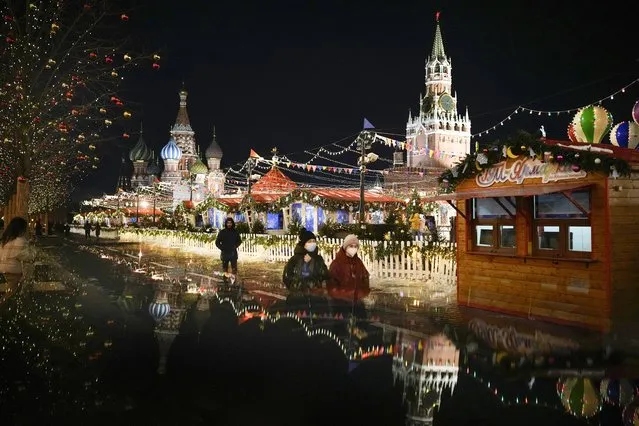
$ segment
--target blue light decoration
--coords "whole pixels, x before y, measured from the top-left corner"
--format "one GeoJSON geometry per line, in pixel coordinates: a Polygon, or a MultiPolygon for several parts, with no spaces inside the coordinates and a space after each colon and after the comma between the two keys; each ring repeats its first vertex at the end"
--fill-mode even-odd
{"type": "Polygon", "coordinates": [[[315,213],[315,207],[310,205],[307,205],[305,211],[305,218],[304,225],[307,230],[314,232],[316,231],[315,226],[315,219],[314,221],[315,213]]]}
{"type": "Polygon", "coordinates": [[[266,229],[269,230],[280,230],[284,228],[283,223],[283,212],[267,212],[266,229]]]}
{"type": "Polygon", "coordinates": [[[349,220],[349,212],[345,210],[339,210],[335,213],[337,213],[336,218],[336,222],[339,224],[348,224],[349,220]]]}
{"type": "Polygon", "coordinates": [[[325,214],[323,208],[319,207],[315,207],[317,208],[318,226],[318,230],[320,226],[325,223],[326,217],[325,219],[325,214]]]}

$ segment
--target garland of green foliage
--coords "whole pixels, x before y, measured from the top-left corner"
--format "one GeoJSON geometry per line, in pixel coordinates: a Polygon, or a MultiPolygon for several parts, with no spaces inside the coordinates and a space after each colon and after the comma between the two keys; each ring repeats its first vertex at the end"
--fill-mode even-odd
{"type": "Polygon", "coordinates": [[[127,228],[126,230],[120,231],[142,236],[151,237],[164,237],[168,238],[177,236],[189,240],[204,243],[212,243],[216,240],[217,233],[213,233],[195,232],[183,230],[167,230],[155,229],[133,228],[127,228]]]}
{"type": "MultiPolygon", "coordinates": [[[[237,208],[238,211],[247,211],[249,208],[255,212],[278,212],[296,202],[301,202],[330,211],[345,210],[353,209],[357,210],[359,206],[359,201],[339,201],[318,196],[309,191],[302,189],[297,189],[271,203],[257,203],[250,196],[246,195],[237,208]]],[[[365,202],[365,210],[379,210],[394,204],[403,207],[403,203],[399,201],[395,203],[365,202]]]]}
{"type": "MultiPolygon", "coordinates": [[[[423,259],[435,256],[440,256],[446,258],[455,258],[455,246],[429,243],[423,245],[401,244],[397,241],[390,241],[385,244],[381,241],[377,245],[366,243],[361,244],[360,249],[363,255],[379,260],[394,256],[411,256],[415,254],[421,255],[423,259]]],[[[215,242],[217,233],[209,233],[188,231],[151,229],[128,228],[120,232],[126,232],[141,236],[167,238],[176,236],[189,240],[207,244],[215,242]]],[[[294,245],[298,241],[287,236],[269,235],[248,235],[244,234],[243,239],[266,249],[274,247],[280,247],[294,245]]],[[[322,239],[318,239],[318,249],[324,253],[331,253],[341,248],[341,243],[335,243],[322,239]]]]}
{"type": "Polygon", "coordinates": [[[378,244],[375,248],[375,260],[381,260],[389,257],[402,255],[409,257],[415,254],[421,255],[423,259],[435,256],[442,257],[448,259],[455,259],[456,253],[454,246],[434,243],[426,243],[423,245],[401,245],[398,241],[394,241],[388,244],[378,244]]]}
{"type": "Polygon", "coordinates": [[[201,213],[209,209],[214,208],[220,211],[227,212],[227,213],[233,211],[234,209],[222,203],[217,199],[213,196],[209,195],[206,199],[197,205],[195,209],[196,213],[201,213]]]}
{"type": "Polygon", "coordinates": [[[468,155],[459,163],[441,174],[439,180],[441,187],[441,192],[448,193],[454,192],[458,184],[467,179],[472,178],[486,169],[494,166],[505,161],[503,154],[505,149],[514,155],[523,156],[528,156],[532,151],[538,159],[544,159],[546,153],[550,154],[545,161],[554,163],[571,164],[587,172],[598,172],[610,175],[614,170],[622,176],[628,176],[630,172],[630,165],[622,159],[602,153],[588,150],[573,150],[553,145],[546,144],[541,140],[526,132],[520,132],[505,142],[499,142],[468,155]],[[488,159],[483,165],[477,161],[479,155],[483,155],[482,159],[488,159]]]}

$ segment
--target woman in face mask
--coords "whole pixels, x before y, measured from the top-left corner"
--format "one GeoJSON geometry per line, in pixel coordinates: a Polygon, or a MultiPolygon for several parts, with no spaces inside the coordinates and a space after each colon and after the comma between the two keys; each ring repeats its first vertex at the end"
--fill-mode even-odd
{"type": "Polygon", "coordinates": [[[286,265],[283,274],[283,281],[286,288],[292,291],[304,291],[321,289],[323,284],[328,278],[328,270],[323,258],[318,253],[316,236],[310,231],[303,230],[300,234],[300,239],[294,250],[294,254],[290,259],[286,265]]]}
{"type": "Polygon", "coordinates": [[[364,264],[358,255],[359,247],[359,241],[356,235],[351,234],[346,237],[339,251],[330,266],[329,274],[330,279],[326,287],[331,297],[345,301],[354,302],[366,297],[370,293],[369,278],[369,274],[364,264]]]}

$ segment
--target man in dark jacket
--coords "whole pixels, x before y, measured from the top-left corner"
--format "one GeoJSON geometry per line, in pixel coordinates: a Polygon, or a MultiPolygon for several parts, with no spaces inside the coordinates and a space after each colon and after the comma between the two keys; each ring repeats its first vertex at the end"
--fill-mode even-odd
{"type": "Polygon", "coordinates": [[[232,274],[237,275],[237,269],[238,255],[237,248],[241,245],[242,241],[241,236],[235,228],[235,221],[230,217],[225,220],[225,228],[219,231],[215,242],[216,246],[221,252],[221,257],[223,272],[228,272],[229,263],[231,264],[232,274]]]}

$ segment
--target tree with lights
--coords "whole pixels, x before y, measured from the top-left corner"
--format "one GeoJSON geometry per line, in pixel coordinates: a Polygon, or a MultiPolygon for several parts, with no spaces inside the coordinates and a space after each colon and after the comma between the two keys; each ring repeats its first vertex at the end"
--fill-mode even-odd
{"type": "Polygon", "coordinates": [[[0,44],[0,104],[4,113],[0,128],[0,204],[8,203],[5,213],[6,217],[50,210],[64,203],[75,181],[97,166],[99,159],[95,152],[98,143],[127,135],[115,126],[131,118],[132,113],[117,94],[125,74],[149,59],[149,69],[158,69],[160,57],[156,54],[151,56],[135,55],[126,49],[131,47],[126,35],[129,15],[114,9],[114,2],[105,0],[67,1],[33,1],[3,0],[2,37],[0,44]]]}
{"type": "Polygon", "coordinates": [[[422,214],[423,212],[422,202],[418,192],[414,189],[408,201],[406,209],[407,217],[410,218],[415,214],[422,214]]]}

